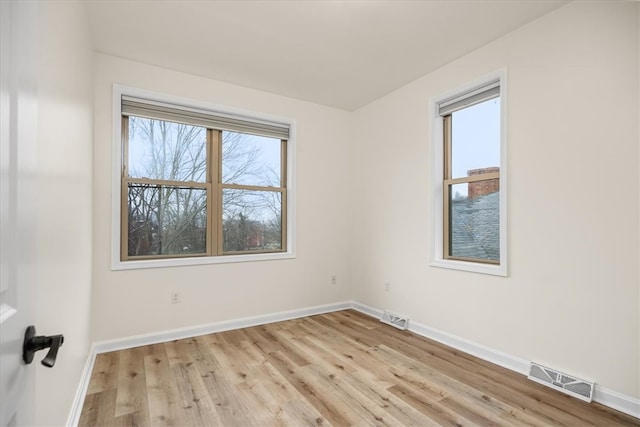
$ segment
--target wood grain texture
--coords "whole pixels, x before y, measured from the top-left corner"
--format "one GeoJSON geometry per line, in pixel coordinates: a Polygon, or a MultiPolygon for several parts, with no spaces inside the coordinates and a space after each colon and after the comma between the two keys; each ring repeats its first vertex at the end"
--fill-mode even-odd
{"type": "Polygon", "coordinates": [[[524,376],[406,331],[399,331],[352,309],[338,312],[97,355],[79,426],[455,426],[640,426],[640,420],[595,403],[588,404],[530,381],[524,376]]]}

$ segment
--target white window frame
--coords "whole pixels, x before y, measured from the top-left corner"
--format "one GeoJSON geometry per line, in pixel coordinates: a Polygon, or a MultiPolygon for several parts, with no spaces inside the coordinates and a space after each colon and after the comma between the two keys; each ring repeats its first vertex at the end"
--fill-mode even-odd
{"type": "Polygon", "coordinates": [[[507,241],[507,193],[508,183],[507,160],[507,69],[501,69],[476,80],[467,83],[430,99],[429,106],[431,137],[431,185],[432,229],[433,243],[430,260],[430,266],[500,276],[508,276],[507,259],[508,250],[507,241]],[[500,261],[498,265],[477,262],[448,259],[444,258],[444,220],[443,216],[444,168],[444,120],[439,113],[439,104],[448,99],[467,93],[497,80],[499,81],[500,87],[500,186],[499,194],[500,202],[500,261]]]}
{"type": "Polygon", "coordinates": [[[112,184],[111,195],[112,205],[111,220],[111,270],[125,270],[168,267],[210,264],[219,264],[287,259],[296,258],[295,249],[296,233],[295,220],[296,216],[295,187],[296,166],[295,168],[296,126],[295,120],[276,116],[263,114],[231,107],[183,98],[120,85],[113,85],[112,108],[112,184]],[[231,255],[203,256],[121,261],[121,182],[123,146],[122,135],[122,96],[130,96],[147,100],[190,107],[210,111],[214,113],[237,116],[249,121],[272,122],[289,125],[289,138],[286,145],[287,149],[287,180],[286,184],[287,192],[286,215],[286,251],[270,253],[254,253],[231,255]]]}

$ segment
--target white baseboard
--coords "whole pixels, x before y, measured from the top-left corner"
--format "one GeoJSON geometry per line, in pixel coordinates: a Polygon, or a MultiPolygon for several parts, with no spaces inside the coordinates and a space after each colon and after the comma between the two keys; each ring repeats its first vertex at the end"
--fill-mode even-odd
{"type": "MultiPolygon", "coordinates": [[[[530,361],[516,357],[460,337],[426,326],[410,321],[409,326],[410,331],[466,353],[516,372],[526,376],[529,369],[530,361]]],[[[596,384],[593,400],[606,406],[640,419],[640,400],[605,388],[596,384]]],[[[350,307],[367,315],[378,318],[382,315],[383,311],[357,302],[352,302],[350,307]]]]}
{"type": "Polygon", "coordinates": [[[351,308],[361,312],[362,313],[366,314],[372,317],[379,318],[381,317],[384,311],[380,309],[378,309],[359,303],[355,301],[351,301],[351,308]]]}
{"type": "Polygon", "coordinates": [[[79,422],[85,398],[91,377],[96,357],[95,345],[92,345],[89,352],[80,380],[72,405],[72,407],[67,422],[67,427],[76,427],[79,422]]]}
{"type": "MultiPolygon", "coordinates": [[[[77,427],[80,418],[82,407],[97,354],[213,333],[255,326],[348,309],[353,309],[378,319],[384,311],[353,301],[330,304],[243,318],[190,327],[169,330],[111,340],[97,342],[92,345],[71,410],[67,424],[68,427],[77,427]]],[[[524,375],[528,373],[529,361],[499,351],[463,338],[411,321],[408,326],[410,331],[448,346],[524,375]]],[[[594,401],[640,419],[640,400],[619,393],[596,385],[594,401]]]]}
{"type": "Polygon", "coordinates": [[[603,405],[627,414],[640,419],[640,399],[635,399],[612,390],[602,387],[595,383],[594,395],[593,400],[603,405]]]}
{"type": "MultiPolygon", "coordinates": [[[[515,357],[491,348],[437,329],[422,325],[411,320],[409,324],[408,330],[422,336],[490,362],[525,375],[528,373],[529,361],[515,357]]],[[[356,302],[352,302],[352,308],[373,317],[379,318],[384,311],[356,302]]]]}
{"type": "Polygon", "coordinates": [[[76,427],[79,422],[83,405],[97,354],[180,339],[213,333],[261,325],[319,314],[343,310],[351,308],[351,302],[330,304],[243,318],[190,327],[168,330],[117,339],[95,342],[91,347],[72,406],[67,422],[67,427],[76,427]]]}
{"type": "Polygon", "coordinates": [[[351,308],[351,302],[342,302],[287,311],[249,317],[182,328],[155,332],[147,334],[133,336],[111,340],[99,341],[94,344],[96,354],[170,341],[197,336],[278,322],[314,315],[347,309],[351,308]]]}

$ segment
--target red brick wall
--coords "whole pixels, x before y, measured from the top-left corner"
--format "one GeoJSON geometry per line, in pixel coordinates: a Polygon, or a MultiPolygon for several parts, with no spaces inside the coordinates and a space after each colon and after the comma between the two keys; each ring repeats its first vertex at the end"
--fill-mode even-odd
{"type": "MultiPolygon", "coordinates": [[[[491,179],[487,180],[479,181],[468,183],[468,198],[472,199],[473,198],[484,195],[493,193],[499,191],[499,179],[491,179]]],[[[489,167],[485,168],[481,168],[467,171],[468,176],[471,176],[489,173],[499,172],[499,167],[489,167]]]]}

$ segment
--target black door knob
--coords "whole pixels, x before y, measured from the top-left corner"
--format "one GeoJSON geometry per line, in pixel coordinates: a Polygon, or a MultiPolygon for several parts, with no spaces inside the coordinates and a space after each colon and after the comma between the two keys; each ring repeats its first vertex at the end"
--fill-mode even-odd
{"type": "Polygon", "coordinates": [[[25,332],[25,339],[23,345],[23,361],[27,364],[32,363],[35,352],[44,349],[49,348],[49,351],[41,363],[45,366],[50,368],[54,366],[59,348],[63,344],[64,340],[63,335],[45,336],[36,336],[36,331],[34,326],[29,326],[25,332]]]}

